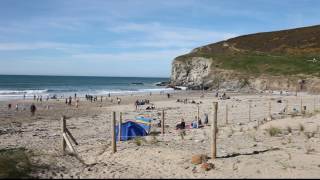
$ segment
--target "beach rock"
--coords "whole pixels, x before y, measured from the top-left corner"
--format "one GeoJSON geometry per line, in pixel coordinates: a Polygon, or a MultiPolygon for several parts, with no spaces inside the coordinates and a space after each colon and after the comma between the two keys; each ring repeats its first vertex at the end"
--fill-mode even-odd
{"type": "Polygon", "coordinates": [[[214,169],[214,164],[210,163],[204,163],[201,165],[201,169],[207,171],[212,170],[210,169],[214,169]]]}
{"type": "Polygon", "coordinates": [[[207,161],[208,157],[207,156],[202,154],[200,154],[192,156],[191,163],[197,165],[207,161]]]}

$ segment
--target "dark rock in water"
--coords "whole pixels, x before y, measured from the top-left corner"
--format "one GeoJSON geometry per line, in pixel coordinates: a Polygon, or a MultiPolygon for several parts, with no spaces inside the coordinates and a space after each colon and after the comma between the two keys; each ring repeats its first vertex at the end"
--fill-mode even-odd
{"type": "Polygon", "coordinates": [[[168,82],[159,82],[154,85],[158,86],[166,86],[170,83],[168,82]]]}
{"type": "Polygon", "coordinates": [[[144,83],[139,82],[135,82],[130,84],[139,85],[143,85],[144,83]]]}
{"type": "Polygon", "coordinates": [[[175,90],[182,90],[182,89],[176,86],[170,84],[165,87],[169,88],[173,88],[175,90]]]}

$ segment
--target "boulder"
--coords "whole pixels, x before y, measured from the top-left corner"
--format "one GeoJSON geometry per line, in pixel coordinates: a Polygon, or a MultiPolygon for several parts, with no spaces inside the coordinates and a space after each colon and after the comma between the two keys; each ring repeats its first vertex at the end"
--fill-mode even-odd
{"type": "Polygon", "coordinates": [[[208,158],[207,156],[202,154],[197,154],[199,155],[193,155],[192,158],[191,163],[196,165],[201,164],[204,162],[206,162],[208,158]]]}

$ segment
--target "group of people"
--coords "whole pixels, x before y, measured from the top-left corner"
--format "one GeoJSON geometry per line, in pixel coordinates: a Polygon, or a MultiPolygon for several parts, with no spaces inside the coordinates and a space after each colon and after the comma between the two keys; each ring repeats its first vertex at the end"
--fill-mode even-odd
{"type": "MultiPolygon", "coordinates": [[[[135,101],[135,105],[136,109],[137,110],[139,106],[148,104],[151,102],[147,99],[139,100],[138,99],[135,101]]],[[[155,108],[154,106],[153,110],[155,108]]],[[[152,108],[151,106],[150,108],[152,108]]]]}
{"type": "Polygon", "coordinates": [[[98,100],[98,97],[97,96],[87,95],[86,93],[85,97],[87,101],[89,101],[94,102],[98,100]]]}
{"type": "Polygon", "coordinates": [[[72,104],[72,98],[73,97],[69,96],[70,97],[65,99],[65,104],[69,105],[70,107],[72,104]]]}
{"type": "Polygon", "coordinates": [[[230,99],[230,96],[227,96],[225,92],[223,92],[223,94],[219,96],[219,94],[220,93],[216,92],[215,97],[218,97],[222,100],[230,99]]]}
{"type": "Polygon", "coordinates": [[[177,102],[184,102],[182,103],[186,104],[188,103],[188,99],[187,98],[185,99],[177,99],[176,103],[177,102]]]}
{"type": "MultiPolygon", "coordinates": [[[[208,115],[206,112],[204,115],[204,125],[202,123],[202,121],[200,117],[198,118],[196,115],[195,118],[192,122],[191,121],[190,128],[200,128],[204,126],[205,125],[209,124],[208,123],[208,115]]],[[[180,124],[179,122],[176,126],[176,129],[179,130],[179,129],[181,130],[186,128],[186,124],[185,123],[184,118],[181,118],[180,124]]]]}
{"type": "Polygon", "coordinates": [[[148,106],[147,105],[146,110],[154,110],[155,109],[155,105],[153,104],[150,105],[152,106],[148,106]]]}
{"type": "MultiPolygon", "coordinates": [[[[34,116],[37,108],[36,107],[34,103],[33,102],[30,106],[31,117],[32,116],[34,116]]],[[[19,104],[16,104],[15,109],[17,112],[19,109],[19,104]]],[[[8,109],[9,111],[12,107],[12,105],[10,102],[8,105],[8,109]]],[[[23,107],[23,110],[25,110],[25,107],[23,107]]]]}

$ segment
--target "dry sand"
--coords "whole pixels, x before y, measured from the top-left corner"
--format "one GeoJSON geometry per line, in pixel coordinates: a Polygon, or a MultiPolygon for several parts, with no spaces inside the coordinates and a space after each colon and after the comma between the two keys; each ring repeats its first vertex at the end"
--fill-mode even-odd
{"type": "MultiPolygon", "coordinates": [[[[63,100],[58,101],[52,100],[36,103],[38,110],[35,117],[30,117],[29,106],[26,111],[14,111],[15,103],[30,105],[34,100],[23,100],[9,101],[14,105],[12,110],[7,109],[8,102],[0,102],[0,149],[23,147],[28,150],[31,162],[38,167],[32,173],[33,177],[46,178],[320,178],[320,145],[319,140],[320,126],[319,115],[315,110],[320,109],[319,97],[308,95],[301,97],[294,96],[250,95],[233,94],[229,100],[217,100],[212,93],[200,98],[200,92],[182,92],[174,94],[169,100],[165,95],[146,95],[122,96],[122,105],[117,105],[115,99],[112,104],[109,99],[104,98],[103,102],[90,103],[82,99],[78,108],[65,105],[63,100]],[[131,119],[140,113],[148,114],[157,119],[154,123],[155,125],[161,117],[160,110],[165,109],[165,135],[146,136],[143,140],[133,140],[117,143],[117,153],[113,154],[111,147],[111,111],[123,112],[124,119],[131,119]],[[205,172],[200,165],[192,165],[191,160],[192,155],[203,154],[210,156],[210,150],[211,125],[200,129],[187,129],[183,140],[175,126],[182,116],[189,125],[197,113],[197,104],[176,102],[176,100],[186,98],[200,102],[200,117],[204,121],[204,113],[208,113],[210,125],[213,117],[213,101],[219,101],[218,118],[217,159],[209,159],[208,162],[214,164],[214,168],[205,172]],[[80,158],[70,155],[62,155],[61,148],[61,125],[60,118],[63,114],[67,116],[67,126],[79,144],[75,148],[80,158]],[[156,110],[150,111],[143,110],[145,106],[136,111],[134,104],[135,99],[148,99],[156,105],[156,110]],[[302,105],[307,107],[306,115],[293,115],[279,114],[279,112],[287,106],[287,114],[292,114],[293,107],[300,111],[301,99],[303,99],[302,105]],[[279,133],[272,136],[268,132],[272,127],[279,128],[279,133]],[[271,112],[273,119],[269,120],[269,102],[271,102],[271,112]],[[226,124],[226,105],[228,105],[228,124],[226,124]],[[249,100],[251,100],[251,107],[249,112],[249,100]],[[49,109],[45,109],[47,105],[51,105],[49,109]],[[281,98],[283,103],[278,102],[281,98]]],[[[160,132],[160,128],[155,126],[151,128],[153,132],[160,132]]]]}

